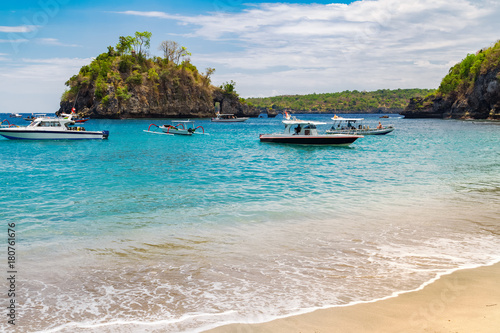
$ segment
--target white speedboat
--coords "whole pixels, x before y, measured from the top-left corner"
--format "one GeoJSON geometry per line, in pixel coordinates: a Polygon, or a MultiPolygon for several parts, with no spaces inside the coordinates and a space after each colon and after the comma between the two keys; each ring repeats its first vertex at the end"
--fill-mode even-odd
{"type": "Polygon", "coordinates": [[[332,118],[333,124],[330,129],[327,130],[326,133],[331,134],[347,134],[370,135],[384,135],[389,133],[393,131],[394,127],[392,125],[384,126],[379,122],[379,126],[372,128],[363,124],[364,118],[345,118],[336,116],[332,118]]]}
{"type": "Polygon", "coordinates": [[[290,144],[315,145],[324,145],[347,146],[351,144],[356,140],[363,137],[362,135],[340,134],[327,134],[319,135],[317,129],[317,125],[323,125],[327,123],[311,121],[294,119],[289,119],[281,121],[285,126],[284,133],[262,134],[259,137],[261,142],[289,143],[290,144]]]}
{"type": "Polygon", "coordinates": [[[243,122],[249,119],[248,117],[237,117],[233,114],[221,114],[217,113],[215,118],[211,118],[211,121],[214,122],[243,122]]]}
{"type": "Polygon", "coordinates": [[[9,115],[9,117],[14,118],[22,118],[22,115],[18,113],[13,113],[9,115]]]}
{"type": "Polygon", "coordinates": [[[196,127],[195,128],[194,121],[188,120],[179,120],[171,122],[177,125],[163,125],[159,126],[155,124],[150,124],[148,130],[144,130],[144,132],[156,134],[177,135],[189,135],[195,134],[200,134],[196,132],[200,127],[202,132],[201,134],[205,134],[204,129],[201,125],[196,127]],[[154,126],[163,132],[159,132],[151,129],[152,126],[154,126]]]}
{"type": "Polygon", "coordinates": [[[44,140],[69,140],[92,139],[107,139],[109,135],[109,131],[87,131],[82,127],[70,127],[70,125],[75,125],[74,121],[69,119],[45,117],[40,117],[33,120],[28,126],[6,125],[2,125],[0,128],[0,135],[10,139],[44,140]]]}

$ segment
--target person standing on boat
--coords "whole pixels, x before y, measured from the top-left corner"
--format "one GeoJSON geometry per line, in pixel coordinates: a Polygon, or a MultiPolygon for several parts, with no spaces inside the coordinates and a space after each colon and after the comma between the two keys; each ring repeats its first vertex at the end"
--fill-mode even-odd
{"type": "Polygon", "coordinates": [[[377,129],[382,129],[383,127],[380,121],[377,127],[377,129]]]}

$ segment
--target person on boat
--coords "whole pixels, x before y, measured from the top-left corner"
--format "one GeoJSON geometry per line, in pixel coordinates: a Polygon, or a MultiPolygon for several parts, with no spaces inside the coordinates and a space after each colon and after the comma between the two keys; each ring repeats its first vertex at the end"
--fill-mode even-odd
{"type": "Polygon", "coordinates": [[[301,130],[301,128],[300,123],[295,129],[295,134],[299,134],[301,130]]]}
{"type": "Polygon", "coordinates": [[[377,127],[377,129],[383,129],[383,127],[380,121],[377,127]]]}

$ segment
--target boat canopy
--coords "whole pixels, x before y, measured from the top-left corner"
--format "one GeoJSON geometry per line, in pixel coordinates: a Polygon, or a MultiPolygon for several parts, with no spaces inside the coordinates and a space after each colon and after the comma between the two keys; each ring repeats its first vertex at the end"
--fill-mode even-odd
{"type": "Polygon", "coordinates": [[[41,117],[33,120],[28,126],[29,127],[47,127],[62,126],[73,125],[76,123],[70,119],[58,118],[45,117],[41,117]]]}
{"type": "Polygon", "coordinates": [[[352,122],[361,121],[365,119],[363,118],[351,118],[335,117],[330,118],[335,121],[354,121],[352,122]]]}
{"type": "Polygon", "coordinates": [[[310,124],[308,125],[323,125],[327,123],[314,121],[302,120],[283,120],[282,123],[286,125],[293,125],[297,124],[304,125],[310,124]]]}

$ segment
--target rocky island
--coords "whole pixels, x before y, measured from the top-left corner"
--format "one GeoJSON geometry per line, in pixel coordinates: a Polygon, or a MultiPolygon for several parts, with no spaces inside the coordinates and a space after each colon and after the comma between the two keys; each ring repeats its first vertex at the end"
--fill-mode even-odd
{"type": "Polygon", "coordinates": [[[239,97],[234,88],[236,84],[232,81],[217,87],[211,84],[210,76],[215,70],[207,67],[206,73],[202,73],[190,62],[188,50],[172,41],[163,41],[160,46],[165,57],[148,57],[148,51],[150,44],[151,32],[136,32],[135,36],[121,36],[116,47],[108,46],[108,52],[101,54],[88,65],[82,67],[78,73],[70,78],[66,83],[69,88],[62,96],[58,114],[71,112],[74,107],[78,114],[85,117],[98,118],[171,118],[186,117],[190,118],[211,117],[218,111],[222,113],[230,113],[240,116],[257,116],[258,112],[239,97]]]}
{"type": "Polygon", "coordinates": [[[463,119],[487,119],[496,120],[500,119],[500,40],[493,46],[479,51],[475,54],[471,54],[450,69],[448,74],[444,77],[438,90],[424,97],[416,97],[411,99],[409,104],[401,114],[408,118],[440,118],[463,119]]]}

